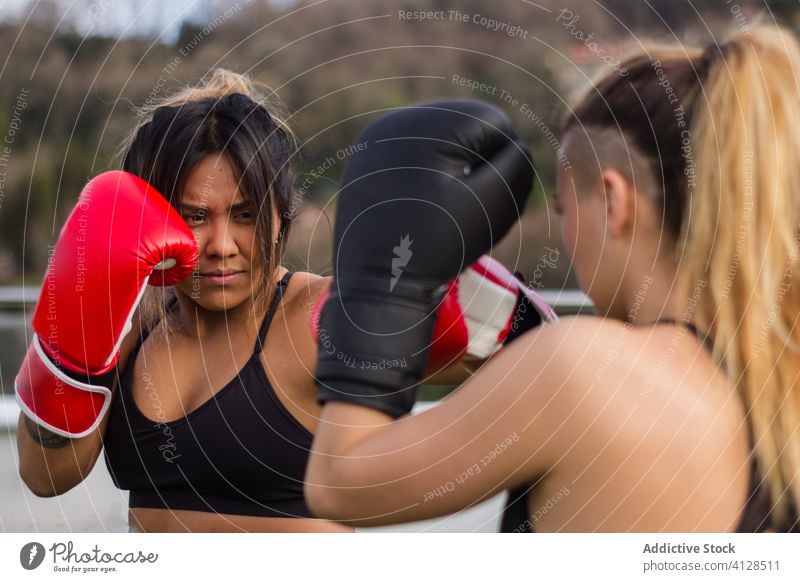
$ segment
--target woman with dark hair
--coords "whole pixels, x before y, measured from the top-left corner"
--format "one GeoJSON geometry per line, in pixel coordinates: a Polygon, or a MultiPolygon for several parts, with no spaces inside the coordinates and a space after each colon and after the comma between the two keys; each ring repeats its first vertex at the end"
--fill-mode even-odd
{"type": "Polygon", "coordinates": [[[132,320],[132,331],[122,340],[108,412],[90,434],[47,433],[30,418],[20,419],[30,430],[20,430],[21,475],[37,495],[58,495],[81,481],[104,448],[106,463],[116,486],[130,491],[129,527],[133,531],[349,531],[353,528],[313,518],[304,501],[302,481],[317,415],[312,375],[315,353],[309,326],[309,305],[322,290],[326,279],[307,273],[290,273],[280,262],[291,222],[293,142],[286,127],[268,110],[248,78],[219,69],[206,83],[180,92],[142,112],[141,122],[123,148],[122,170],[140,178],[163,195],[194,236],[199,256],[190,275],[169,287],[147,287],[132,320]]]}
{"type": "MultiPolygon", "coordinates": [[[[169,287],[147,287],[131,321],[133,331],[120,341],[117,379],[101,412],[87,430],[59,429],[44,421],[35,404],[22,415],[19,439],[21,476],[36,494],[58,495],[82,481],[104,447],[107,466],[117,487],[130,491],[129,527],[135,531],[352,531],[350,527],[314,518],[303,497],[303,478],[320,411],[313,375],[318,351],[312,332],[315,306],[331,279],[289,270],[280,263],[291,224],[293,197],[291,165],[295,149],[285,124],[270,113],[248,78],[220,69],[206,83],[173,96],[147,110],[123,151],[122,169],[161,193],[181,219],[170,221],[173,229],[191,228],[199,255],[192,274],[169,287]]],[[[457,383],[467,375],[468,368],[459,364],[462,353],[485,357],[506,332],[507,318],[491,326],[499,311],[490,297],[505,296],[508,319],[512,314],[519,292],[490,287],[486,281],[504,274],[488,263],[481,263],[487,272],[462,283],[459,296],[473,305],[468,324],[442,317],[445,329],[439,363],[432,365],[430,382],[457,383]],[[477,319],[482,304],[488,320],[477,319]],[[473,339],[476,346],[458,344],[473,339]]],[[[158,238],[159,228],[132,214],[128,220],[158,238]]],[[[461,314],[457,299],[448,303],[448,314],[461,314]]],[[[91,378],[75,386],[91,392],[91,378]]],[[[61,273],[70,266],[58,257],[61,273]]],[[[116,292],[100,287],[100,296],[116,292]]]]}
{"type": "MultiPolygon", "coordinates": [[[[459,391],[435,408],[404,418],[410,404],[398,398],[419,380],[419,368],[394,377],[359,377],[326,360],[319,366],[320,398],[326,401],[306,479],[307,500],[317,515],[350,524],[375,525],[431,518],[465,508],[503,490],[511,489],[503,531],[688,531],[725,532],[800,531],[800,325],[800,282],[798,278],[800,199],[796,192],[800,179],[799,105],[800,49],[792,33],[767,27],[737,34],[706,49],[657,48],[625,60],[626,77],[609,70],[569,111],[563,128],[565,163],[558,169],[556,202],[564,241],[581,286],[593,301],[598,316],[576,316],[527,333],[481,368],[459,391]]],[[[375,354],[369,337],[339,313],[356,311],[360,297],[343,293],[324,306],[321,319],[333,340],[355,354],[375,354]]],[[[418,292],[407,304],[401,345],[383,348],[392,351],[422,349],[430,339],[413,317],[428,311],[435,296],[418,292]]],[[[413,285],[436,290],[438,273],[460,268],[462,248],[436,249],[437,262],[413,285]]],[[[433,176],[414,190],[436,202],[423,218],[431,224],[459,208],[443,196],[433,176]]],[[[360,215],[359,184],[369,179],[370,151],[351,175],[347,217],[360,215]]],[[[370,316],[377,321],[395,314],[395,297],[374,289],[370,295],[370,316]]],[[[396,148],[392,161],[396,174],[413,165],[413,150],[396,148]]],[[[344,290],[359,283],[343,262],[335,276],[344,290]]],[[[479,235],[470,216],[458,223],[467,242],[479,235]]],[[[356,220],[342,227],[351,239],[364,229],[356,220]]],[[[418,254],[432,250],[419,234],[418,254]]],[[[371,130],[380,134],[389,121],[371,130]]]]}

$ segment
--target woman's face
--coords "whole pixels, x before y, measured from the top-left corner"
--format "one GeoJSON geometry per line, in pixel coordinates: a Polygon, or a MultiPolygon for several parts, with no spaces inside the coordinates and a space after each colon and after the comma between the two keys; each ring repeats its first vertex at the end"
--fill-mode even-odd
{"type": "Polygon", "coordinates": [[[252,296],[259,279],[261,267],[256,259],[257,245],[255,225],[256,210],[240,191],[233,167],[225,154],[215,153],[205,156],[189,175],[181,200],[182,216],[195,234],[199,253],[198,263],[191,277],[176,286],[204,309],[215,311],[230,309],[240,305],[252,296]]]}
{"type": "MultiPolygon", "coordinates": [[[[621,290],[631,268],[636,269],[649,243],[648,232],[655,228],[656,221],[643,223],[636,238],[636,191],[629,179],[613,165],[601,167],[598,159],[587,161],[578,154],[570,159],[569,170],[559,163],[556,175],[556,209],[560,216],[562,239],[580,287],[592,300],[596,313],[621,318],[628,316],[624,294],[621,290]]],[[[570,132],[565,137],[565,151],[569,154],[570,132]]]]}
{"type": "Polygon", "coordinates": [[[555,208],[560,218],[562,241],[581,289],[591,297],[593,288],[598,287],[598,268],[603,249],[604,208],[598,206],[596,202],[603,198],[594,192],[578,192],[577,187],[572,177],[577,169],[567,171],[559,164],[556,176],[556,191],[555,208]]]}

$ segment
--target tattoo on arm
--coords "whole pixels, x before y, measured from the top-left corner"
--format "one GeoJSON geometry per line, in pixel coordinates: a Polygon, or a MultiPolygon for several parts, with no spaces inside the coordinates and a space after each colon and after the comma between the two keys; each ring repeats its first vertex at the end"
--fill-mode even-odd
{"type": "Polygon", "coordinates": [[[25,417],[25,427],[30,437],[44,448],[51,449],[57,449],[65,447],[70,443],[71,439],[55,434],[43,428],[27,417],[25,417]]]}

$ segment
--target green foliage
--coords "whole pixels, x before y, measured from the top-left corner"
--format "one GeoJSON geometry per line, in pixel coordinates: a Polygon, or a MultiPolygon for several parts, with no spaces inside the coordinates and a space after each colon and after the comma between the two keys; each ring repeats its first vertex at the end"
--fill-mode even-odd
{"type": "MultiPolygon", "coordinates": [[[[297,6],[279,9],[267,2],[240,3],[223,18],[216,14],[185,23],[171,45],[144,38],[83,37],[67,26],[52,33],[60,18],[46,2],[28,23],[0,25],[0,48],[7,57],[0,70],[0,141],[9,133],[21,90],[27,92],[26,102],[18,117],[0,204],[0,246],[13,252],[17,273],[0,273],[0,277],[18,277],[23,269],[32,281],[45,267],[48,249],[87,178],[114,165],[113,154],[135,123],[133,108],[158,99],[222,66],[246,73],[272,88],[286,105],[288,122],[298,137],[302,152],[296,161],[301,180],[331,157],[335,161],[308,184],[308,196],[323,205],[334,191],[346,161],[336,154],[354,140],[363,125],[385,110],[420,100],[448,97],[483,98],[507,110],[534,154],[540,178],[528,208],[541,210],[553,189],[559,128],[558,118],[565,105],[564,94],[602,64],[592,55],[575,56],[582,45],[555,20],[563,2],[541,0],[535,4],[511,0],[489,3],[479,0],[409,0],[401,7],[408,10],[456,10],[471,16],[479,15],[520,27],[526,38],[487,29],[472,21],[413,22],[398,18],[399,4],[391,0],[307,3],[304,10],[281,19],[297,6]],[[463,77],[496,88],[496,92],[472,90],[453,81],[463,77]]],[[[580,30],[594,33],[598,43],[614,43],[627,27],[641,27],[648,33],[661,26],[684,27],[699,22],[686,1],[651,0],[650,5],[620,0],[566,2],[580,17],[580,30]]],[[[693,6],[703,13],[729,18],[723,1],[693,0],[693,6]]],[[[787,19],[795,13],[796,1],[766,1],[774,12],[787,19]]]]}

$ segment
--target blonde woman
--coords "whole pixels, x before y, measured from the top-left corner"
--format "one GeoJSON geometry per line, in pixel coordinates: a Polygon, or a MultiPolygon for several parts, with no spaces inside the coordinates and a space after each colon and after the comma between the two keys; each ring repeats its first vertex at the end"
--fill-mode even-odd
{"type": "MultiPolygon", "coordinates": [[[[430,518],[462,509],[510,488],[502,531],[676,531],[743,532],[800,530],[800,388],[798,250],[800,151],[796,128],[800,127],[800,48],[790,32],[763,27],[702,49],[660,48],[627,59],[625,78],[610,70],[570,109],[562,130],[566,163],[559,168],[556,200],[564,241],[581,286],[593,301],[598,315],[572,317],[526,334],[480,369],[459,391],[429,412],[393,420],[407,411],[396,399],[398,392],[413,385],[418,372],[380,385],[363,378],[346,380],[329,364],[319,370],[320,396],[325,405],[306,479],[307,500],[316,515],[349,524],[374,525],[430,518]]],[[[322,313],[334,340],[368,352],[360,337],[329,302],[322,313]]],[[[437,260],[460,269],[460,257],[437,249],[437,260]]],[[[424,345],[428,339],[410,330],[403,336],[407,344],[424,345]]],[[[393,298],[374,295],[371,309],[379,313],[393,298]]],[[[394,168],[411,165],[398,154],[394,168]]],[[[420,312],[428,307],[427,298],[418,300],[420,312]]],[[[463,224],[465,241],[474,233],[463,224]]],[[[448,201],[436,199],[448,211],[448,201]]]]}

